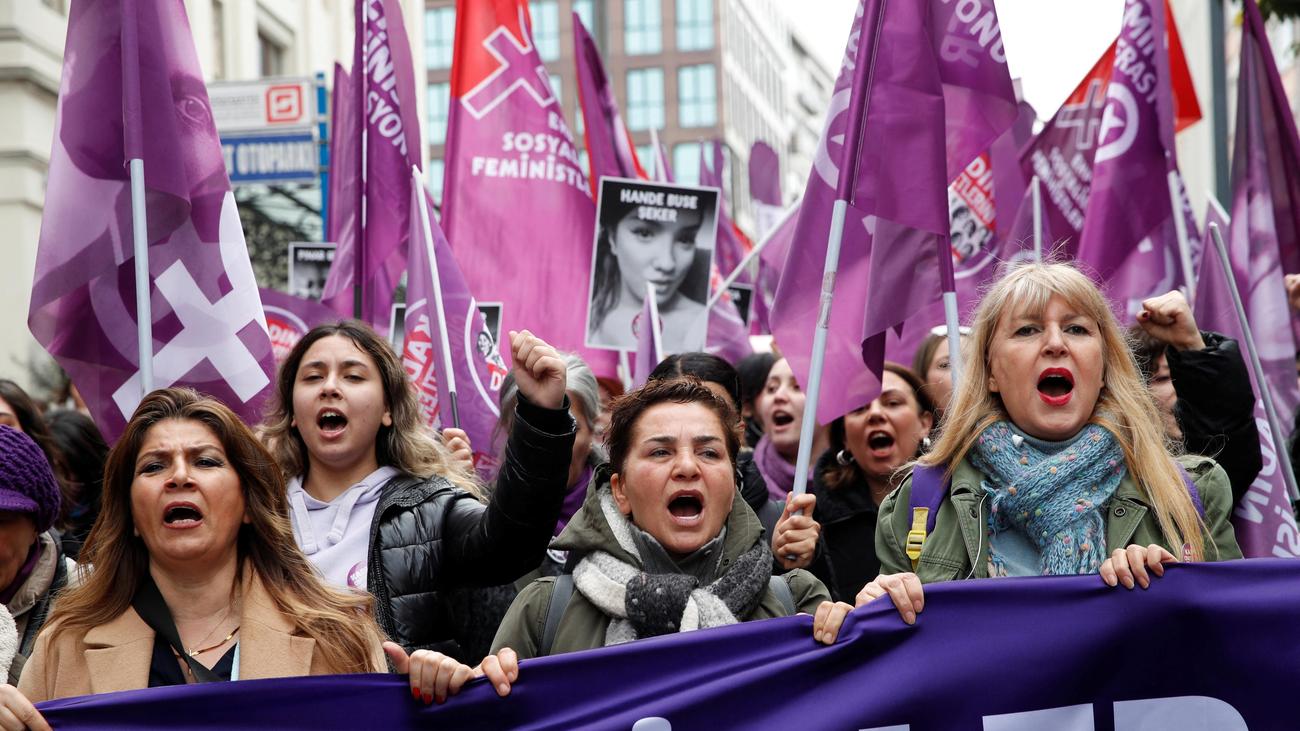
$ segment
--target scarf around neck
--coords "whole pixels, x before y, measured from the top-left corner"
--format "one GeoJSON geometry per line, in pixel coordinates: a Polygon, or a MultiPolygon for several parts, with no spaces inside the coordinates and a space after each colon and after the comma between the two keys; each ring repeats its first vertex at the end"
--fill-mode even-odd
{"type": "MultiPolygon", "coordinates": [[[[611,620],[604,639],[607,646],[643,638],[703,628],[734,624],[749,616],[757,607],[766,591],[771,573],[772,555],[764,540],[760,539],[706,585],[696,576],[680,572],[653,573],[641,568],[647,565],[637,545],[634,526],[618,511],[609,488],[604,487],[599,497],[601,510],[620,547],[638,560],[637,564],[624,561],[605,551],[593,551],[580,560],[573,573],[575,589],[611,620]]],[[[642,540],[654,540],[647,535],[642,540]]]]}
{"type": "Polygon", "coordinates": [[[778,453],[770,438],[765,435],[760,439],[753,452],[753,461],[766,484],[769,496],[773,500],[784,501],[787,494],[792,491],[795,480],[795,465],[788,462],[778,453]]]}
{"type": "MultiPolygon", "coordinates": [[[[1127,470],[1121,446],[1111,433],[1096,424],[1087,424],[1075,439],[1063,446],[1026,437],[1004,420],[991,425],[981,433],[969,455],[970,461],[985,477],[980,486],[992,500],[988,527],[992,535],[1012,528],[1028,538],[1039,550],[1041,571],[1043,575],[1070,575],[1096,572],[1106,556],[1105,527],[1101,506],[1111,498],[1127,470]]],[[[1006,575],[1005,559],[990,547],[990,575],[1006,575]]]]}

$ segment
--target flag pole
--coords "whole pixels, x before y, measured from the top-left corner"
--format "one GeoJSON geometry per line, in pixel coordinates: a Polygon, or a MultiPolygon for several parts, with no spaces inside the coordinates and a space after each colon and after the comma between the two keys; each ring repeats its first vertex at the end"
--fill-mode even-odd
{"type": "Polygon", "coordinates": [[[1208,227],[1214,246],[1219,258],[1242,332],[1243,342],[1253,374],[1265,407],[1274,446],[1278,453],[1278,462],[1288,489],[1291,504],[1300,500],[1300,492],[1297,488],[1296,477],[1289,459],[1282,452],[1282,435],[1286,433],[1281,429],[1281,425],[1271,393],[1271,388],[1262,366],[1235,278],[1232,274],[1233,269],[1217,223],[1210,223],[1208,227]]]}
{"type": "MultiPolygon", "coordinates": [[[[659,313],[657,303],[657,296],[653,284],[646,282],[647,290],[646,294],[651,316],[651,322],[647,324],[651,329],[652,341],[654,350],[653,357],[657,365],[665,355],[662,343],[662,330],[660,326],[659,313]]],[[[642,374],[636,374],[636,378],[640,379],[642,374]]]]}
{"type": "Polygon", "coordinates": [[[439,331],[440,347],[442,352],[443,390],[447,395],[447,402],[450,409],[451,423],[454,428],[460,429],[457,400],[457,390],[447,327],[447,320],[443,302],[439,271],[428,212],[427,200],[419,169],[413,165],[411,169],[413,197],[417,199],[426,253],[431,271],[433,302],[439,331]]]}
{"type": "Polygon", "coordinates": [[[654,166],[652,175],[652,179],[656,182],[666,182],[666,177],[664,167],[664,162],[661,158],[660,151],[660,143],[656,128],[651,127],[650,132],[651,142],[653,153],[653,160],[654,166]]]}
{"type": "Polygon", "coordinates": [[[706,310],[711,310],[727,289],[761,253],[764,248],[774,239],[776,233],[789,219],[797,214],[799,210],[799,202],[796,202],[786,209],[779,220],[766,235],[766,236],[755,245],[738,264],[734,271],[727,275],[712,294],[706,304],[706,310]]]}
{"type": "Polygon", "coordinates": [[[618,354],[619,362],[617,368],[619,378],[626,392],[632,389],[633,380],[628,355],[628,351],[619,349],[618,354]]]}
{"type": "Polygon", "coordinates": [[[122,90],[124,105],[125,150],[128,164],[130,182],[138,357],[142,398],[153,390],[153,354],[147,216],[143,152],[142,107],[139,80],[139,45],[136,4],[135,0],[127,0],[122,7],[121,47],[123,58],[122,90]]]}
{"type": "Polygon", "coordinates": [[[1031,188],[1033,211],[1033,241],[1035,257],[1035,261],[1041,263],[1043,259],[1043,227],[1041,189],[1040,179],[1036,174],[1031,181],[1031,188]]]}
{"type": "Polygon", "coordinates": [[[813,340],[808,382],[792,491],[796,496],[806,492],[822,380],[832,303],[848,202],[855,183],[856,159],[868,106],[874,67],[874,60],[886,0],[868,0],[864,15],[855,56],[855,69],[870,63],[866,74],[854,74],[854,84],[850,92],[849,124],[844,140],[837,181],[837,191],[828,238],[819,303],[819,314],[813,340]]]}
{"type": "Polygon", "coordinates": [[[358,182],[357,199],[357,222],[354,245],[353,280],[353,317],[359,320],[363,317],[366,227],[367,223],[367,156],[368,126],[366,82],[368,76],[366,59],[367,55],[365,32],[366,25],[364,8],[366,0],[355,0],[355,42],[358,50],[354,57],[353,75],[356,88],[356,107],[358,118],[358,135],[357,178],[358,182]]]}
{"type": "Polygon", "coordinates": [[[1194,305],[1195,291],[1195,273],[1193,268],[1190,243],[1182,203],[1181,187],[1176,169],[1171,169],[1168,173],[1167,178],[1174,224],[1179,250],[1180,260],[1189,307],[1194,305]]]}

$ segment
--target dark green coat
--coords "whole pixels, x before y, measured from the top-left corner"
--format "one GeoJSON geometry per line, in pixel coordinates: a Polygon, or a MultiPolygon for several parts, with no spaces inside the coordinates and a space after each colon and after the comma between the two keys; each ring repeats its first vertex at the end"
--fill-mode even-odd
{"type": "MultiPolygon", "coordinates": [[[[964,459],[954,471],[949,496],[940,506],[933,531],[927,538],[915,572],[923,583],[969,578],[988,578],[988,537],[989,503],[979,485],[984,476],[964,459]]],[[[1206,560],[1215,561],[1242,558],[1229,519],[1232,508],[1232,495],[1226,473],[1210,457],[1184,456],[1177,460],[1191,475],[1205,509],[1204,521],[1207,529],[1205,548],[1206,560]]],[[[1103,505],[1108,552],[1134,544],[1163,546],[1179,559],[1183,556],[1182,546],[1173,546],[1162,533],[1148,499],[1141,493],[1131,475],[1126,474],[1112,498],[1103,505]]],[[[876,550],[881,562],[881,573],[887,574],[914,571],[905,550],[907,535],[911,525],[910,502],[912,479],[909,474],[899,487],[881,505],[876,535],[876,550]]]]}

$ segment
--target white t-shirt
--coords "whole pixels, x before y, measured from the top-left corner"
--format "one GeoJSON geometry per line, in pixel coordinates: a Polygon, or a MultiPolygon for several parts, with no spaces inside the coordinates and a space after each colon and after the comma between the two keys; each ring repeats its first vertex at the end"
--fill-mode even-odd
{"type": "Polygon", "coordinates": [[[383,484],[400,473],[395,467],[385,466],[378,469],[328,502],[318,500],[303,489],[301,477],[293,477],[288,484],[288,496],[294,535],[299,547],[329,583],[362,591],[367,590],[367,567],[370,529],[383,484]]]}

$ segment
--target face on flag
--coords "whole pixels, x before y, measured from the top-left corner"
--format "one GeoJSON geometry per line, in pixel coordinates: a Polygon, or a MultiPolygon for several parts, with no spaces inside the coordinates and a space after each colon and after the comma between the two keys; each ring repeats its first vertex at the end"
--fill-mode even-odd
{"type": "Polygon", "coordinates": [[[138,140],[144,165],[152,296],[153,388],[184,384],[221,399],[244,418],[256,423],[274,368],[271,344],[183,5],[175,3],[105,1],[72,5],[29,322],[33,334],[70,374],[107,439],[115,438],[141,398],[142,383],[137,346],[130,192],[128,183],[126,137],[138,140]],[[138,64],[124,69],[121,38],[124,11],[133,8],[138,37],[138,64]],[[139,86],[140,109],[124,109],[124,83],[135,80],[139,86]]]}

